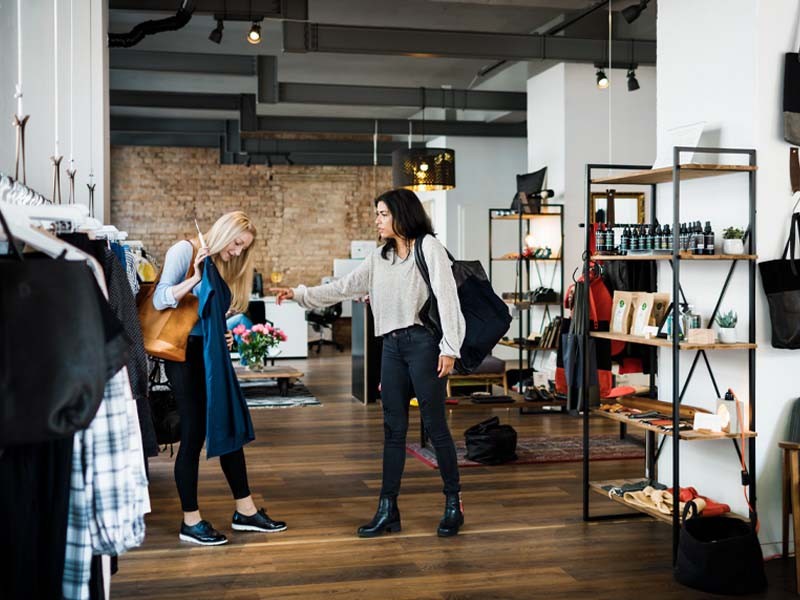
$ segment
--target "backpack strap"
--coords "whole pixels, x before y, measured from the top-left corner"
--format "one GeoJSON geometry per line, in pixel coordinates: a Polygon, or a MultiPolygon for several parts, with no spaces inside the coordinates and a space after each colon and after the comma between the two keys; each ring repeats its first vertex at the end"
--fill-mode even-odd
{"type": "Polygon", "coordinates": [[[416,239],[414,245],[415,261],[417,268],[426,284],[428,288],[430,295],[433,296],[433,292],[430,280],[429,270],[426,261],[422,248],[423,240],[426,238],[423,236],[416,239]]]}

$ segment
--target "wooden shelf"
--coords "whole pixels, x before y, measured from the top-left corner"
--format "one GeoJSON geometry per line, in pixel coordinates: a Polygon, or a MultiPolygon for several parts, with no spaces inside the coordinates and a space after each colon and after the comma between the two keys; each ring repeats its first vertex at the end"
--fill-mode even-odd
{"type": "MultiPolygon", "coordinates": [[[[531,257],[529,258],[524,258],[521,260],[538,261],[561,261],[560,257],[538,258],[531,257]]],[[[516,262],[520,260],[519,258],[510,258],[500,257],[494,258],[494,257],[490,259],[493,261],[511,261],[516,262]]]]}
{"type": "MultiPolygon", "coordinates": [[[[599,416],[622,423],[626,425],[640,429],[651,431],[666,436],[673,436],[673,431],[665,431],[659,427],[647,424],[638,419],[634,419],[622,414],[609,412],[598,409],[594,409],[591,413],[599,416]]],[[[742,434],[718,433],[705,433],[692,430],[680,431],[680,439],[687,441],[705,441],[725,439],[741,439],[742,434]]],[[[745,432],[744,437],[748,439],[757,437],[757,432],[745,432]]]]}
{"type": "Polygon", "coordinates": [[[500,340],[497,345],[514,348],[522,348],[523,350],[534,351],[554,350],[557,348],[522,345],[512,341],[500,340]]]}
{"type": "MultiPolygon", "coordinates": [[[[522,214],[522,220],[534,220],[541,217],[560,217],[562,213],[554,213],[522,214]]],[[[497,220],[516,221],[520,220],[519,215],[499,215],[497,216],[491,216],[491,220],[497,220]]]]}
{"type": "MultiPolygon", "coordinates": [[[[672,525],[673,519],[672,515],[662,513],[654,508],[648,508],[636,505],[630,504],[624,501],[621,496],[613,495],[609,495],[608,491],[602,488],[609,485],[618,486],[628,483],[634,483],[640,480],[634,479],[616,479],[618,480],[596,481],[590,481],[589,484],[591,490],[629,509],[644,513],[658,520],[666,523],[672,525]]],[[[744,517],[734,513],[727,513],[725,516],[729,518],[734,518],[742,520],[748,520],[744,517]]]]}
{"type": "Polygon", "coordinates": [[[515,301],[507,299],[504,299],[503,302],[508,305],[520,306],[524,306],[528,307],[533,306],[556,306],[560,305],[561,301],[543,302],[535,302],[519,301],[515,301]]]}
{"type": "MultiPolygon", "coordinates": [[[[655,184],[671,182],[673,178],[673,166],[633,172],[622,175],[592,179],[592,184],[655,184]]],[[[695,179],[718,176],[736,173],[757,171],[757,167],[745,165],[730,165],[696,164],[688,163],[680,165],[679,173],[681,181],[695,179]]]]}
{"type": "MultiPolygon", "coordinates": [[[[661,338],[645,338],[636,336],[605,332],[592,332],[589,336],[601,339],[606,339],[643,345],[672,348],[674,342],[661,338]]],[[[724,344],[720,343],[710,344],[700,344],[684,342],[680,344],[680,350],[730,350],[757,349],[757,344],[739,342],[731,344],[724,344]]]]}
{"type": "MultiPolygon", "coordinates": [[[[596,261],[648,261],[652,260],[659,261],[673,260],[672,254],[658,254],[656,255],[628,255],[624,256],[616,255],[595,255],[591,256],[591,260],[596,261]]],[[[754,261],[758,259],[758,255],[728,255],[724,254],[706,255],[694,255],[681,253],[678,258],[681,260],[704,261],[745,260],[754,261]]]]}

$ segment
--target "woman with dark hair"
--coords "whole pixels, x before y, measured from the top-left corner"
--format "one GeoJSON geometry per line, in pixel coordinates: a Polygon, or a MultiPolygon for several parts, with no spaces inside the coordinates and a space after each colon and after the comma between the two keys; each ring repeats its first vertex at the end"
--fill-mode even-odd
{"type": "Polygon", "coordinates": [[[332,283],[315,287],[275,288],[278,303],[285,299],[293,299],[306,309],[322,308],[344,300],[369,294],[374,317],[376,336],[384,336],[381,372],[381,396],[384,418],[384,444],[382,484],[377,512],[371,521],[357,530],[360,537],[371,537],[400,530],[401,524],[397,501],[406,453],[405,449],[410,398],[417,396],[423,421],[433,443],[444,485],[445,511],[436,533],[442,537],[455,536],[463,522],[459,476],[455,447],[445,417],[446,379],[459,355],[465,332],[465,325],[447,252],[434,235],[431,224],[417,196],[404,188],[385,192],[375,200],[376,224],[380,238],[385,242],[356,269],[345,277],[332,283]],[[438,305],[443,334],[438,340],[423,327],[419,314],[429,295],[428,288],[416,266],[413,247],[419,242],[428,267],[431,284],[438,305]]]}

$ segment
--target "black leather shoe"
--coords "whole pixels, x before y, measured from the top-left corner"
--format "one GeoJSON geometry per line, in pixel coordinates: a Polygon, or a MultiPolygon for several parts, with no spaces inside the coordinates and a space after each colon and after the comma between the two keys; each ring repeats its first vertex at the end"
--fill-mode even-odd
{"type": "Polygon", "coordinates": [[[358,528],[357,533],[359,537],[366,538],[376,537],[381,535],[386,532],[399,532],[401,528],[400,515],[396,496],[381,496],[379,500],[378,508],[373,518],[369,523],[358,528]]]}
{"type": "Polygon", "coordinates": [[[226,536],[216,531],[208,521],[202,520],[193,526],[189,526],[182,522],[180,530],[179,540],[204,545],[222,545],[228,542],[226,536]]]}
{"type": "Polygon", "coordinates": [[[438,527],[437,531],[438,537],[449,537],[457,535],[460,527],[464,522],[464,518],[461,503],[460,494],[447,494],[446,499],[444,515],[438,527]]]}
{"type": "Polygon", "coordinates": [[[253,516],[247,516],[243,515],[237,511],[233,513],[232,524],[232,529],[240,531],[248,531],[268,533],[274,533],[283,531],[287,529],[287,525],[285,522],[272,520],[262,507],[253,516]]]}

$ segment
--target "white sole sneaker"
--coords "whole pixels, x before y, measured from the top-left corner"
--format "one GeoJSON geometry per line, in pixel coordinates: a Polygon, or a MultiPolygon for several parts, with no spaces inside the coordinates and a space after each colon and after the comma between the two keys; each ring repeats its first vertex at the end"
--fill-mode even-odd
{"type": "Polygon", "coordinates": [[[289,527],[285,526],[279,529],[267,530],[262,529],[254,526],[248,525],[236,524],[232,523],[231,525],[233,530],[241,531],[245,531],[265,533],[276,533],[284,531],[289,527]]]}
{"type": "Polygon", "coordinates": [[[181,533],[178,538],[182,541],[206,546],[215,546],[227,544],[229,540],[225,539],[220,541],[212,542],[205,542],[198,540],[195,538],[181,533]]]}

